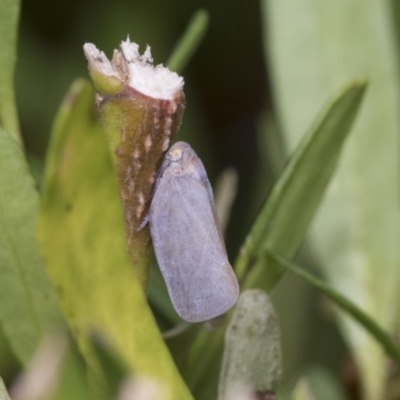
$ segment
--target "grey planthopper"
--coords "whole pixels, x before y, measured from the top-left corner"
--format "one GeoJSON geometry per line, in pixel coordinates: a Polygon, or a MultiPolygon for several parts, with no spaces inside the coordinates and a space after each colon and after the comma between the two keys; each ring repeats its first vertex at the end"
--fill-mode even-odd
{"type": "Polygon", "coordinates": [[[214,203],[212,190],[203,164],[191,147],[186,142],[177,142],[167,152],[157,177],[148,219],[156,257],[173,305],[178,314],[185,320],[191,322],[199,322],[211,319],[224,313],[236,303],[239,292],[238,281],[228,260],[224,241],[214,203]]]}

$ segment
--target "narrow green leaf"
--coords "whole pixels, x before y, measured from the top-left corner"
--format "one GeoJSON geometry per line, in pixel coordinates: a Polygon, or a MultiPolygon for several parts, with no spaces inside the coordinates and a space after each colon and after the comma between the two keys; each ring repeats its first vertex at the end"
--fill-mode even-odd
{"type": "MultiPolygon", "coordinates": [[[[400,84],[398,49],[391,19],[394,15],[391,2],[375,0],[334,0],[322,2],[318,0],[262,0],[262,14],[264,19],[266,54],[273,83],[275,103],[285,141],[291,151],[298,143],[301,133],[325,96],[340,84],[356,77],[365,77],[370,83],[367,97],[332,183],[310,231],[310,246],[329,283],[337,290],[343,293],[391,333],[400,314],[400,247],[399,180],[400,84]]],[[[363,398],[370,400],[382,398],[387,376],[382,373],[386,364],[385,356],[379,345],[347,317],[339,318],[341,331],[352,352],[360,372],[363,398]]]]}
{"type": "Polygon", "coordinates": [[[279,323],[272,302],[262,289],[255,289],[242,292],[225,334],[225,345],[220,375],[218,400],[229,400],[240,390],[252,392],[265,392],[275,390],[282,374],[282,360],[279,323]]]}
{"type": "Polygon", "coordinates": [[[89,342],[93,329],[103,332],[113,347],[126,363],[131,373],[148,376],[162,386],[165,399],[191,399],[191,395],[181,379],[161,337],[143,293],[128,259],[122,211],[116,179],[111,162],[106,138],[94,115],[93,90],[86,81],[77,81],[65,99],[55,123],[46,164],[43,195],[39,223],[40,239],[50,275],[57,289],[60,301],[68,321],[89,365],[96,365],[96,358],[89,342]]]}
{"type": "Polygon", "coordinates": [[[62,369],[60,373],[58,385],[54,393],[50,396],[48,400],[68,400],[72,399],[77,400],[86,400],[90,398],[90,390],[87,381],[87,371],[86,366],[80,355],[76,349],[68,351],[63,362],[62,369]]]}
{"type": "Polygon", "coordinates": [[[257,131],[258,146],[262,162],[266,171],[271,170],[273,178],[278,177],[284,169],[286,161],[286,155],[282,136],[276,120],[276,116],[270,111],[265,111],[258,117],[257,131]]]}
{"type": "Polygon", "coordinates": [[[59,375],[57,387],[52,395],[50,396],[49,400],[68,400],[72,399],[77,400],[86,400],[90,398],[90,391],[87,379],[87,369],[86,364],[75,345],[70,343],[63,360],[59,375]]]}
{"type": "Polygon", "coordinates": [[[227,314],[222,324],[215,326],[211,331],[205,327],[199,327],[199,331],[190,349],[187,362],[182,373],[196,400],[206,400],[216,398],[218,385],[218,381],[223,353],[223,344],[225,331],[229,318],[227,314]]]}
{"type": "Polygon", "coordinates": [[[10,400],[8,393],[4,384],[4,383],[0,377],[0,400],[10,400]]]}
{"type": "MultiPolygon", "coordinates": [[[[330,102],[309,132],[301,141],[272,191],[251,230],[236,262],[236,270],[239,278],[243,280],[250,266],[255,262],[260,251],[266,248],[290,258],[296,251],[303,240],[312,219],[320,203],[329,182],[334,172],[344,143],[360,106],[366,86],[365,82],[353,82],[346,87],[330,102]]],[[[252,268],[244,284],[245,289],[261,285],[267,290],[271,289],[282,275],[281,270],[277,270],[262,263],[258,268],[252,268]]]]}
{"type": "Polygon", "coordinates": [[[165,282],[159,269],[157,265],[155,265],[156,261],[155,262],[154,256],[151,263],[150,272],[148,294],[148,298],[151,305],[157,309],[166,319],[175,325],[177,325],[183,321],[179,316],[175,310],[169,297],[165,282]]]}
{"type": "Polygon", "coordinates": [[[0,277],[0,320],[4,331],[15,354],[23,365],[27,364],[44,333],[53,326],[62,323],[62,318],[58,307],[55,293],[45,271],[36,240],[35,232],[36,228],[36,218],[39,205],[39,199],[34,180],[31,176],[20,145],[6,132],[0,128],[0,277]]]}
{"type": "MultiPolygon", "coordinates": [[[[296,251],[304,237],[309,224],[333,173],[344,142],[359,108],[366,86],[365,82],[354,82],[346,87],[326,108],[314,126],[299,145],[269,197],[250,233],[235,264],[237,273],[242,283],[241,290],[259,287],[267,290],[272,288],[282,276],[285,270],[275,264],[266,266],[262,251],[266,248],[279,250],[288,257],[296,251]]],[[[213,332],[201,331],[191,349],[187,366],[183,373],[196,398],[206,398],[214,393],[204,393],[203,389],[206,384],[202,376],[206,370],[209,377],[217,373],[222,353],[224,326],[218,326],[213,332]]],[[[212,386],[210,378],[207,382],[212,386]]]]}
{"type": "Polygon", "coordinates": [[[172,54],[167,63],[168,68],[173,71],[180,72],[184,69],[197,49],[206,33],[208,27],[209,17],[207,10],[198,10],[189,22],[188,26],[184,34],[177,44],[172,54]]]}
{"type": "Polygon", "coordinates": [[[101,366],[104,373],[104,377],[107,383],[108,392],[107,397],[113,399],[117,396],[122,383],[129,375],[129,370],[125,364],[116,353],[105,338],[95,333],[92,337],[92,343],[101,366]]]}
{"type": "Polygon", "coordinates": [[[310,274],[303,269],[298,267],[292,263],[278,255],[273,253],[267,253],[266,259],[269,266],[276,263],[280,266],[278,267],[283,267],[301,277],[318,289],[327,296],[338,306],[344,311],[350,315],[379,342],[389,356],[395,361],[400,369],[400,348],[384,330],[369,316],[348,299],[320,280],[310,274]]]}
{"type": "Polygon", "coordinates": [[[2,0],[0,3],[0,89],[0,124],[5,130],[11,134],[13,138],[19,142],[21,141],[19,129],[19,125],[15,100],[14,87],[14,69],[16,60],[17,32],[20,9],[20,0],[2,0]]]}

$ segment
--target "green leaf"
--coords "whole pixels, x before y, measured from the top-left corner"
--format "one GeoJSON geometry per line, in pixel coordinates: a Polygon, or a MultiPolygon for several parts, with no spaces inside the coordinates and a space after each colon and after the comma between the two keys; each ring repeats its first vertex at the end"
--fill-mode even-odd
{"type": "Polygon", "coordinates": [[[0,277],[0,320],[4,331],[15,354],[23,365],[27,364],[45,332],[54,326],[62,323],[62,319],[54,290],[47,276],[39,251],[35,235],[37,214],[39,205],[39,199],[34,180],[29,173],[29,169],[20,145],[7,133],[0,128],[0,277]]]}
{"type": "Polygon", "coordinates": [[[394,360],[400,369],[400,348],[384,330],[369,316],[348,299],[320,280],[308,273],[303,269],[298,267],[292,263],[276,254],[270,253],[266,255],[267,264],[270,265],[277,263],[281,267],[283,267],[301,277],[318,289],[333,301],[338,306],[344,311],[350,315],[365,329],[366,329],[385,350],[388,355],[394,360]]]}
{"type": "MultiPolygon", "coordinates": [[[[360,105],[366,86],[364,82],[354,82],[346,87],[327,107],[295,152],[274,188],[247,238],[235,265],[238,276],[241,281],[241,291],[256,287],[271,289],[283,275],[284,269],[276,265],[266,266],[262,250],[266,248],[279,250],[289,257],[296,251],[304,237],[309,224],[335,168],[343,144],[360,105]]],[[[206,384],[202,376],[207,372],[209,386],[213,387],[211,376],[217,374],[222,353],[224,326],[218,326],[213,332],[201,331],[191,349],[184,375],[196,398],[206,398],[214,394],[202,391],[206,384]]]]}
{"type": "Polygon", "coordinates": [[[0,3],[0,90],[0,124],[6,131],[10,133],[15,140],[21,141],[19,130],[19,125],[15,101],[14,86],[14,70],[16,59],[17,33],[18,24],[20,9],[20,0],[2,0],[0,3]]]}
{"type": "Polygon", "coordinates": [[[222,324],[215,326],[211,331],[204,326],[200,327],[196,338],[190,348],[186,365],[182,373],[196,400],[206,400],[216,398],[218,383],[218,379],[220,372],[221,362],[223,354],[223,344],[225,331],[229,318],[229,314],[224,316],[224,320],[222,324]]]}
{"type": "Polygon", "coordinates": [[[88,82],[79,80],[75,83],[63,102],[55,123],[46,163],[43,197],[39,222],[39,230],[42,249],[46,257],[49,273],[57,289],[60,301],[67,319],[89,365],[96,366],[96,358],[89,342],[93,330],[102,332],[132,373],[153,379],[164,389],[165,399],[191,399],[191,395],[180,377],[157,328],[143,293],[128,259],[121,203],[115,175],[109,155],[107,140],[94,114],[93,91],[88,82]]]}
{"type": "Polygon", "coordinates": [[[261,287],[270,290],[282,276],[283,270],[264,265],[264,261],[247,272],[249,268],[256,262],[258,256],[263,249],[268,249],[290,258],[298,249],[303,240],[312,219],[321,201],[330,180],[335,170],[343,145],[358,111],[366,86],[365,82],[353,82],[346,87],[330,102],[309,132],[301,141],[268,198],[249,234],[236,262],[236,270],[240,279],[245,279],[244,288],[261,287]]]}
{"type": "Polygon", "coordinates": [[[0,377],[0,400],[10,400],[9,396],[3,381],[2,381],[0,377]]]}
{"type": "Polygon", "coordinates": [[[177,44],[172,54],[167,63],[168,68],[173,71],[180,72],[184,69],[197,49],[206,33],[208,27],[209,17],[207,10],[198,10],[189,22],[188,26],[184,34],[177,44]]]}
{"type": "Polygon", "coordinates": [[[116,353],[104,337],[95,333],[92,337],[92,343],[101,366],[104,373],[104,377],[107,383],[108,392],[107,397],[113,399],[117,396],[122,383],[129,375],[129,370],[125,364],[116,353]]]}
{"type": "Polygon", "coordinates": [[[57,387],[54,392],[50,397],[49,400],[68,400],[72,399],[77,400],[86,400],[90,398],[90,391],[87,379],[87,371],[86,364],[82,358],[77,348],[71,343],[70,343],[63,360],[59,374],[57,387]]]}
{"type": "Polygon", "coordinates": [[[150,304],[154,307],[170,322],[174,325],[181,324],[182,320],[179,316],[175,310],[169,297],[165,282],[159,269],[153,256],[151,263],[148,292],[148,297],[150,304]]]}
{"type": "MultiPolygon", "coordinates": [[[[399,198],[400,189],[399,168],[400,97],[399,92],[398,56],[392,22],[391,2],[372,0],[334,0],[326,2],[315,0],[263,0],[263,7],[265,22],[265,44],[280,122],[289,150],[295,147],[301,133],[325,96],[340,84],[356,77],[365,77],[371,83],[367,97],[358,121],[323,204],[310,232],[310,243],[318,262],[330,284],[348,297],[387,330],[393,332],[396,320],[400,314],[400,295],[399,198]]],[[[385,366],[384,354],[378,345],[361,331],[359,326],[340,316],[340,327],[359,367],[363,389],[363,398],[370,399],[382,398],[386,375],[381,373],[385,366]]]]}
{"type": "Polygon", "coordinates": [[[218,400],[230,400],[237,391],[244,390],[253,393],[257,391],[264,392],[275,390],[282,374],[282,359],[279,323],[272,302],[262,289],[253,289],[242,293],[235,308],[233,315],[225,334],[225,345],[219,383],[218,400]]]}

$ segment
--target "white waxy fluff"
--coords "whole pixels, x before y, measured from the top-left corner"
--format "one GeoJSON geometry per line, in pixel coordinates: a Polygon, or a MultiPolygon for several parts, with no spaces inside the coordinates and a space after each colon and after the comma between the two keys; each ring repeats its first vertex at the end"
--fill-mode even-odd
{"type": "Polygon", "coordinates": [[[182,90],[184,82],[183,78],[176,73],[171,71],[166,67],[161,64],[154,67],[150,48],[148,45],[143,55],[140,55],[138,43],[130,42],[129,38],[121,42],[120,49],[115,51],[112,61],[109,61],[104,52],[97,49],[95,45],[87,42],[84,46],[84,51],[89,63],[89,67],[105,75],[118,78],[122,81],[127,81],[130,87],[150,97],[167,100],[172,100],[182,90]]]}

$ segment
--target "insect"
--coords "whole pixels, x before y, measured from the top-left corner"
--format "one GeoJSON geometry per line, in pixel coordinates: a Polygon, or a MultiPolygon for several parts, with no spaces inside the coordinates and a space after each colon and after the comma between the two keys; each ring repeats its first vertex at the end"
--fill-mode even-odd
{"type": "Polygon", "coordinates": [[[177,142],[167,152],[157,177],[148,219],[156,257],[173,305],[178,314],[185,320],[193,323],[211,319],[224,313],[236,303],[239,292],[238,281],[228,260],[224,241],[214,203],[212,189],[202,162],[190,146],[184,142],[177,142]]]}

